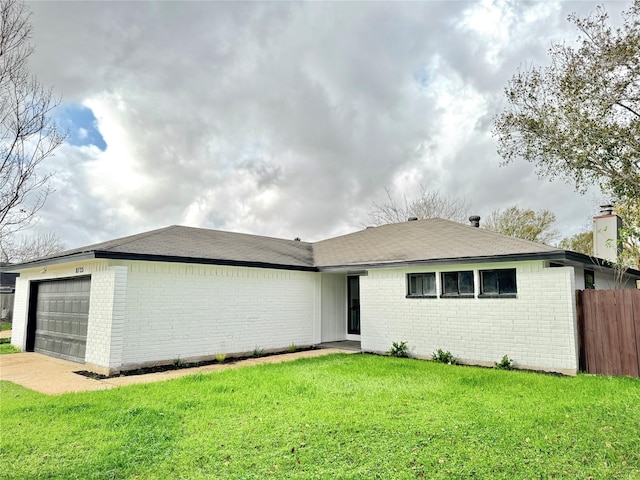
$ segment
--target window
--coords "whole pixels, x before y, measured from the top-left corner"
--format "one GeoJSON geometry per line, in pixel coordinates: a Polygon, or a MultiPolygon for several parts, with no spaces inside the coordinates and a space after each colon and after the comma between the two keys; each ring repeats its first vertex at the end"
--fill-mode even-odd
{"type": "Polygon", "coordinates": [[[585,289],[595,289],[595,280],[594,271],[588,270],[584,270],[584,279],[585,289]]]}
{"type": "Polygon", "coordinates": [[[442,272],[442,297],[473,297],[474,293],[474,278],[473,271],[462,271],[458,272],[442,272]]]}
{"type": "Polygon", "coordinates": [[[408,274],[407,278],[408,282],[408,292],[407,297],[436,297],[436,288],[435,273],[420,273],[418,274],[408,274]]]}
{"type": "Polygon", "coordinates": [[[515,297],[517,292],[516,279],[516,269],[502,269],[498,270],[480,270],[481,288],[480,297],[494,297],[498,296],[509,297],[515,297]]]}

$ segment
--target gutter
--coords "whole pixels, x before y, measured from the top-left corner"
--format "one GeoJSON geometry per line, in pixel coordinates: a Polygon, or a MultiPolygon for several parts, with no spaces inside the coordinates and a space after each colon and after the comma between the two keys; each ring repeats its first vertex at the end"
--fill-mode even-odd
{"type": "MultiPolygon", "coordinates": [[[[519,261],[545,260],[561,262],[571,262],[580,264],[589,267],[597,266],[605,268],[614,269],[613,265],[605,260],[565,250],[558,250],[554,251],[519,254],[513,254],[486,256],[479,256],[444,258],[435,259],[380,262],[367,262],[348,264],[327,265],[318,267],[320,272],[338,272],[359,269],[363,270],[375,268],[399,268],[415,266],[443,265],[445,264],[454,265],[474,263],[485,263],[519,261]]],[[[627,269],[625,273],[634,276],[640,277],[640,271],[633,269],[627,269]]]]}
{"type": "Polygon", "coordinates": [[[95,250],[91,251],[75,253],[58,257],[41,259],[5,267],[1,270],[8,272],[17,272],[31,268],[53,265],[75,261],[82,261],[98,259],[139,261],[149,261],[177,263],[246,267],[301,271],[314,272],[318,272],[318,269],[314,266],[280,264],[255,261],[247,261],[224,259],[214,259],[190,257],[127,253],[95,250]]]}

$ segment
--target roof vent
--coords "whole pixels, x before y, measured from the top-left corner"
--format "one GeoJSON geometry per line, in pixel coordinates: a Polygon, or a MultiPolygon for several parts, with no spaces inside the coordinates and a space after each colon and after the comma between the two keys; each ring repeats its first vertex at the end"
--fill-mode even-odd
{"type": "Polygon", "coordinates": [[[602,205],[600,206],[601,210],[600,214],[603,215],[612,215],[614,211],[614,208],[612,204],[605,204],[607,205],[602,205]]]}
{"type": "Polygon", "coordinates": [[[480,221],[481,217],[476,215],[477,216],[471,216],[470,215],[469,220],[472,226],[477,228],[478,227],[480,226],[480,221]]]}
{"type": "Polygon", "coordinates": [[[418,219],[418,217],[409,217],[407,221],[417,221],[418,219]]]}
{"type": "Polygon", "coordinates": [[[294,237],[294,241],[300,242],[301,241],[300,237],[296,237],[295,239],[294,237]]]}

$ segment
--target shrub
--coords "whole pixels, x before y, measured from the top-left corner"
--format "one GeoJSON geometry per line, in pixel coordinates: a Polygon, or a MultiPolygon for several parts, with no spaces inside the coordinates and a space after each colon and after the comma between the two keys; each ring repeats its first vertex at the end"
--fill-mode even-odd
{"type": "Polygon", "coordinates": [[[295,343],[291,343],[289,347],[288,346],[288,350],[291,354],[292,353],[296,352],[297,348],[296,344],[295,343]]]}
{"type": "Polygon", "coordinates": [[[432,356],[432,360],[441,363],[449,364],[454,365],[458,364],[459,360],[458,358],[454,356],[451,352],[447,351],[446,352],[439,348],[432,356]]]}
{"type": "Polygon", "coordinates": [[[407,343],[403,341],[399,342],[393,342],[391,348],[388,353],[392,356],[395,357],[408,357],[408,350],[407,343]]]}
{"type": "Polygon", "coordinates": [[[176,368],[183,368],[185,365],[183,361],[179,358],[177,358],[173,360],[173,366],[176,368]]]}
{"type": "Polygon", "coordinates": [[[257,346],[253,349],[252,356],[257,358],[260,357],[264,356],[264,349],[261,348],[257,346]]]}
{"type": "Polygon", "coordinates": [[[513,360],[508,357],[508,355],[504,355],[501,360],[500,362],[494,362],[494,368],[502,370],[512,370],[513,368],[513,360]]]}
{"type": "Polygon", "coordinates": [[[218,353],[214,355],[217,362],[222,363],[225,361],[226,357],[226,353],[218,353]]]}

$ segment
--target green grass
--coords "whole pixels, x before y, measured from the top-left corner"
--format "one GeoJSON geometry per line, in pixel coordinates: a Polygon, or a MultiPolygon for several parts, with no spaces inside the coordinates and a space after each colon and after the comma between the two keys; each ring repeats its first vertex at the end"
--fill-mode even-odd
{"type": "Polygon", "coordinates": [[[0,344],[0,355],[5,354],[18,353],[21,351],[10,344],[0,344]]]}
{"type": "Polygon", "coordinates": [[[0,323],[0,331],[12,330],[12,323],[0,323]]]}
{"type": "Polygon", "coordinates": [[[166,382],[51,397],[0,381],[0,478],[57,478],[61,479],[166,478],[178,479],[221,478],[248,479],[277,478],[322,479],[501,478],[508,479],[553,478],[640,479],[640,381],[636,379],[581,376],[574,378],[438,364],[433,362],[365,355],[335,355],[293,362],[236,369],[210,374],[197,374],[166,382]]]}
{"type": "Polygon", "coordinates": [[[10,339],[8,338],[1,338],[0,341],[0,354],[17,353],[21,351],[10,344],[10,339]]]}

